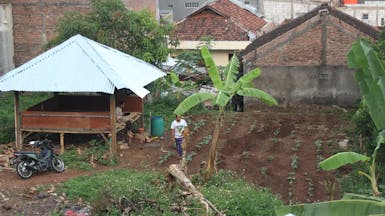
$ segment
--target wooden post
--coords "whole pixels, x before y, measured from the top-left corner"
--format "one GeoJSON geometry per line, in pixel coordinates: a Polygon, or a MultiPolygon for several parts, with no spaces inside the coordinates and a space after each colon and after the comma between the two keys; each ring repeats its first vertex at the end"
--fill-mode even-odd
{"type": "Polygon", "coordinates": [[[117,152],[117,142],[116,123],[116,105],[115,96],[116,95],[112,94],[110,96],[110,123],[111,129],[110,127],[111,133],[110,150],[113,156],[116,156],[117,152]]]}
{"type": "Polygon", "coordinates": [[[17,150],[21,150],[22,148],[22,142],[23,142],[21,130],[21,117],[20,106],[19,93],[20,92],[16,91],[14,93],[14,109],[15,127],[15,145],[17,150]]]}
{"type": "Polygon", "coordinates": [[[64,133],[60,133],[60,145],[61,149],[60,152],[61,154],[64,153],[65,149],[64,146],[65,148],[64,143],[64,133]]]}

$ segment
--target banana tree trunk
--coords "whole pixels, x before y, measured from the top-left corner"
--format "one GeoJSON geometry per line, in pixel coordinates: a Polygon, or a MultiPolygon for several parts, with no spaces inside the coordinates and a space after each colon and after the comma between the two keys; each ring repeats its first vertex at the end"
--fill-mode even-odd
{"type": "Polygon", "coordinates": [[[216,165],[215,165],[217,149],[219,138],[219,133],[221,124],[222,124],[224,112],[221,110],[219,115],[217,119],[216,119],[214,132],[213,134],[213,138],[211,143],[208,161],[207,172],[205,178],[206,180],[212,176],[214,168],[215,169],[216,169],[216,165]]]}

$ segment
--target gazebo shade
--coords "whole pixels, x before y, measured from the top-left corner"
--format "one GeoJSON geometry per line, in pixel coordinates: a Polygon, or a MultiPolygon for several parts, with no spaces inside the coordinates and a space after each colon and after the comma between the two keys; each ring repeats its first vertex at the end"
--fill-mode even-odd
{"type": "Polygon", "coordinates": [[[145,97],[150,92],[144,86],[165,75],[160,69],[148,63],[129,55],[84,37],[80,35],[76,35],[57,46],[47,51],[0,77],[0,91],[19,91],[42,92],[101,92],[113,94],[115,89],[129,89],[141,98],[145,97]]]}

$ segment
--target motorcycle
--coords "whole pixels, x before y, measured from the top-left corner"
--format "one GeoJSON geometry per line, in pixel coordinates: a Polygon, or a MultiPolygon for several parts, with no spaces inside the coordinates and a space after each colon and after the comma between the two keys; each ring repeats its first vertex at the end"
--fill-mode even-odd
{"type": "Polygon", "coordinates": [[[64,162],[59,156],[59,155],[54,152],[53,147],[48,139],[45,139],[41,141],[32,141],[28,143],[35,148],[40,148],[40,153],[22,151],[14,152],[14,158],[12,158],[10,164],[15,167],[17,173],[19,177],[23,179],[27,179],[31,177],[33,173],[43,171],[52,170],[59,173],[64,172],[65,168],[64,162]]]}

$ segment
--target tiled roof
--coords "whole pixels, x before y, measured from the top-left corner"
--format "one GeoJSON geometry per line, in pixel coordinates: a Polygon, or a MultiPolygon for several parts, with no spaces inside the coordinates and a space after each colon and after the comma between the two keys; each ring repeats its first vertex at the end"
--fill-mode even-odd
{"type": "Polygon", "coordinates": [[[216,40],[228,40],[232,41],[249,40],[249,33],[256,34],[258,30],[266,24],[266,22],[247,10],[242,8],[228,0],[218,0],[207,4],[193,13],[177,24],[173,35],[180,40],[198,40],[203,36],[212,36],[216,40]]]}
{"type": "Polygon", "coordinates": [[[262,27],[266,24],[266,21],[258,17],[254,14],[247,10],[242,8],[228,0],[218,0],[214,2],[213,2],[206,6],[210,6],[223,14],[227,15],[233,20],[239,24],[245,29],[254,33],[255,33],[262,27]]]}

